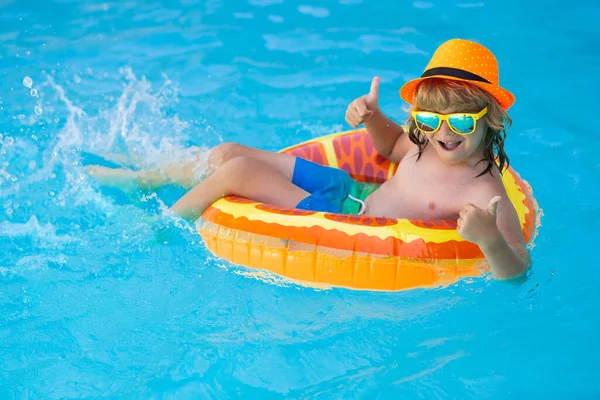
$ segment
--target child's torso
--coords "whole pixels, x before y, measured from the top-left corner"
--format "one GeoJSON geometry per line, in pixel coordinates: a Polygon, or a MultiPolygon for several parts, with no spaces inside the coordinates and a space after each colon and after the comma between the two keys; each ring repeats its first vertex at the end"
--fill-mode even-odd
{"type": "Polygon", "coordinates": [[[365,215],[393,218],[428,219],[458,219],[458,213],[469,201],[476,185],[483,184],[491,179],[497,179],[487,174],[475,179],[481,170],[481,164],[477,169],[465,166],[459,166],[449,165],[440,160],[432,146],[426,146],[421,157],[417,162],[417,148],[412,149],[401,161],[394,176],[383,184],[365,200],[366,209],[365,215]]]}

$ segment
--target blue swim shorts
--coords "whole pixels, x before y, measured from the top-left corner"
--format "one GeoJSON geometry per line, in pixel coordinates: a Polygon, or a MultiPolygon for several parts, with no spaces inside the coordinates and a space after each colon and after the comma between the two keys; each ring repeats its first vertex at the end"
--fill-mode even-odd
{"type": "Polygon", "coordinates": [[[295,208],[316,211],[343,214],[360,215],[364,210],[364,200],[381,185],[379,184],[360,182],[354,179],[344,170],[332,167],[320,165],[297,156],[291,182],[311,194],[299,203],[295,208]]]}

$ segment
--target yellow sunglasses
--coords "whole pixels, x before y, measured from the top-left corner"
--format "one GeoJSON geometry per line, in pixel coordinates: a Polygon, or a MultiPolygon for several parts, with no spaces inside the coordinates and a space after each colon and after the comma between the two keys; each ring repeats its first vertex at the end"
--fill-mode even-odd
{"type": "Polygon", "coordinates": [[[465,135],[472,134],[476,128],[477,120],[487,114],[488,108],[486,107],[478,113],[460,113],[442,114],[425,111],[413,111],[412,116],[418,129],[422,132],[430,134],[436,132],[440,128],[442,121],[446,121],[450,129],[455,133],[461,135],[465,135]]]}

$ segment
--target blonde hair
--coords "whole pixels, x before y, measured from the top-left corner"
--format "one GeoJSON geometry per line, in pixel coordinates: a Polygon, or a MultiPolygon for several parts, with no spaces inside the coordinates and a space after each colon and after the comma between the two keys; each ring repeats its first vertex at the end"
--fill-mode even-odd
{"type": "Polygon", "coordinates": [[[504,150],[504,144],[506,137],[506,131],[513,122],[507,113],[491,95],[477,86],[467,82],[436,78],[431,78],[423,81],[418,85],[414,95],[412,108],[409,109],[409,117],[406,123],[410,140],[418,146],[419,150],[417,160],[419,159],[428,142],[424,134],[417,129],[410,112],[417,110],[435,110],[450,109],[457,112],[479,113],[487,105],[488,111],[482,119],[487,125],[483,141],[484,158],[478,162],[489,162],[485,169],[479,176],[489,173],[496,164],[501,174],[509,165],[509,160],[504,150]]]}

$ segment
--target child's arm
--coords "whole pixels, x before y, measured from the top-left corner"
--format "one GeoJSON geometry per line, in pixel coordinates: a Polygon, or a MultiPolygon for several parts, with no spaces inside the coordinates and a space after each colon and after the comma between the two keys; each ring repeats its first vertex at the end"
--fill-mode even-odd
{"type": "Polygon", "coordinates": [[[493,276],[498,279],[509,279],[519,277],[529,268],[530,262],[529,252],[525,246],[517,245],[510,245],[501,234],[495,241],[491,242],[485,246],[481,247],[483,253],[490,266],[493,276]]]}
{"type": "Polygon", "coordinates": [[[513,206],[508,199],[495,196],[489,202],[487,209],[483,209],[473,204],[468,204],[459,212],[458,231],[461,236],[479,246],[489,264],[493,276],[498,279],[506,279],[515,278],[523,274],[528,268],[530,264],[529,253],[525,244],[519,220],[513,206]]]}
{"type": "Polygon", "coordinates": [[[378,108],[369,120],[364,124],[371,136],[375,148],[380,155],[393,162],[399,162],[413,145],[409,139],[408,135],[404,134],[404,129],[382,113],[378,108]]]}
{"type": "Polygon", "coordinates": [[[394,122],[382,113],[378,106],[378,90],[380,79],[376,76],[372,81],[369,93],[356,99],[348,106],[346,114],[346,120],[351,126],[356,127],[363,123],[370,134],[375,148],[379,154],[393,162],[399,162],[412,145],[407,135],[403,135],[404,131],[402,127],[394,122]]]}

